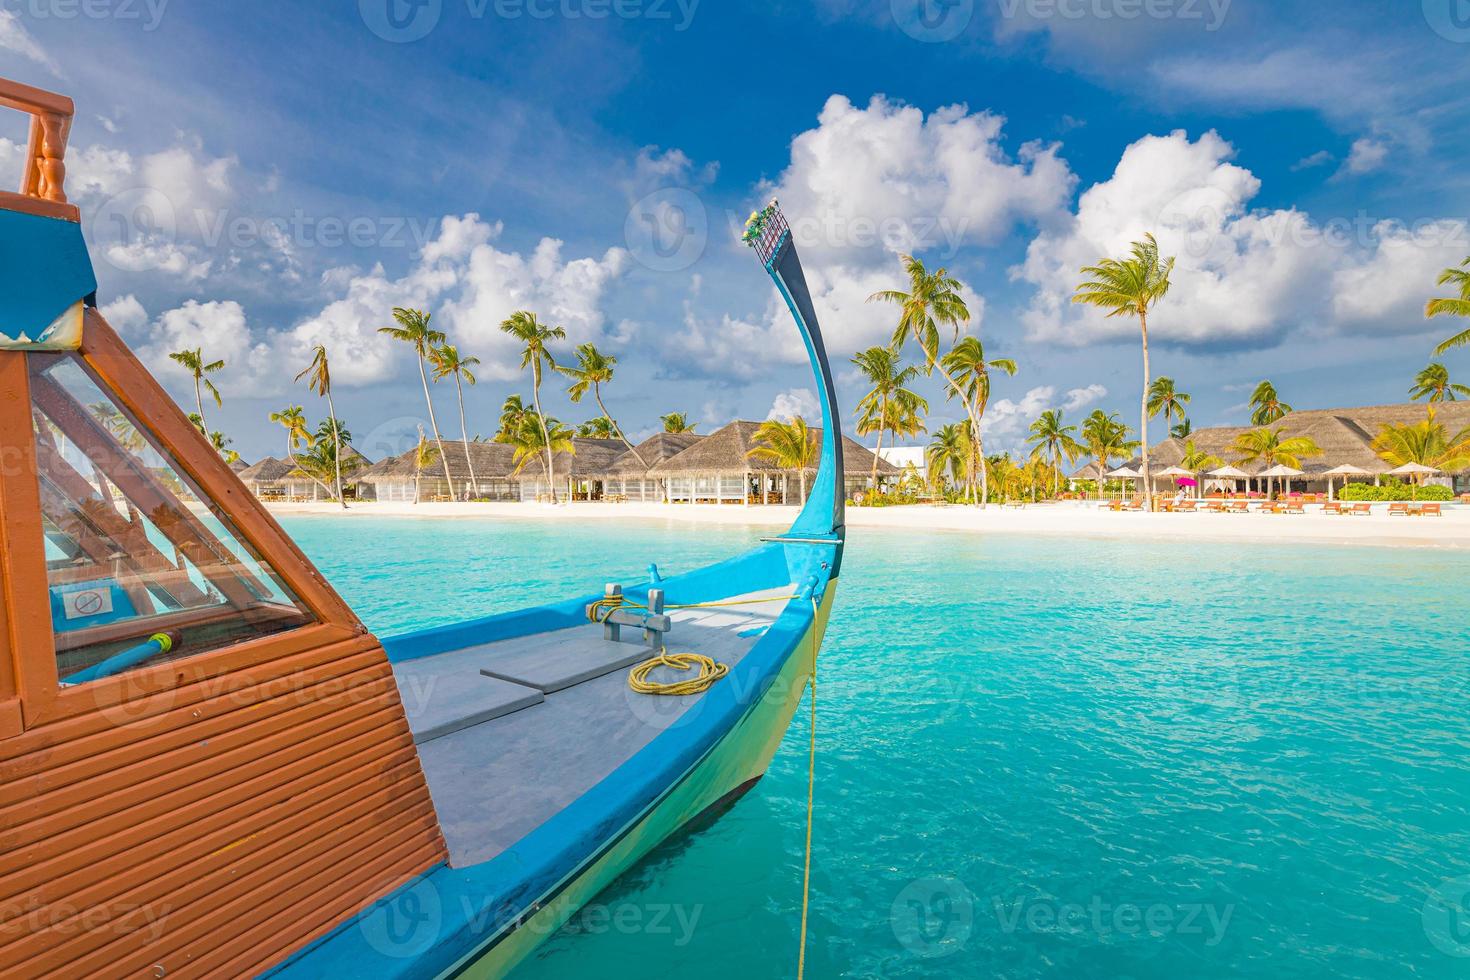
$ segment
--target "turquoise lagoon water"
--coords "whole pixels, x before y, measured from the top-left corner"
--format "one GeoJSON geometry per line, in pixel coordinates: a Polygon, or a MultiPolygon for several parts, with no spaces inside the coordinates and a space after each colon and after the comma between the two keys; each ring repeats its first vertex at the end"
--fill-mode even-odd
{"type": "MultiPolygon", "coordinates": [[[[852,533],[836,610],[820,662],[818,776],[808,977],[1463,977],[1470,973],[1470,668],[1465,659],[1470,553],[1031,538],[857,530],[852,533]]],[[[804,706],[763,782],[712,826],[665,844],[545,945],[518,975],[530,978],[741,978],[795,975],[808,732],[804,706]]],[[[751,528],[308,517],[284,522],[371,627],[384,633],[493,612],[641,576],[650,559],[671,573],[736,553],[763,533],[751,528]]]]}

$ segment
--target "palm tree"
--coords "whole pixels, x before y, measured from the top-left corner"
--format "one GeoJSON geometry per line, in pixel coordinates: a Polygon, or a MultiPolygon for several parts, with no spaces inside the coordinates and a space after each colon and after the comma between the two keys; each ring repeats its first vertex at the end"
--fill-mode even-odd
{"type": "Polygon", "coordinates": [[[170,359],[184,367],[192,376],[196,398],[196,410],[200,420],[198,424],[201,432],[208,432],[202,403],[202,389],[209,391],[218,406],[222,406],[222,398],[218,388],[206,375],[223,369],[225,363],[222,359],[208,362],[203,358],[202,347],[172,352],[168,355],[170,359]]]}
{"type": "Polygon", "coordinates": [[[566,338],[564,327],[543,325],[532,312],[522,310],[515,312],[500,324],[500,329],[522,343],[521,369],[530,368],[533,384],[533,401],[536,418],[542,429],[543,449],[550,493],[555,501],[555,485],[552,440],[539,400],[539,390],[543,376],[543,367],[558,368],[547,345],[552,341],[566,338]]]}
{"type": "Polygon", "coordinates": [[[1470,396],[1470,386],[1452,383],[1446,367],[1441,363],[1433,362],[1418,373],[1410,392],[1413,401],[1425,398],[1431,403],[1443,401],[1456,401],[1458,396],[1470,396]]]}
{"type": "Polygon", "coordinates": [[[937,486],[942,486],[945,476],[958,488],[971,455],[968,427],[961,423],[951,423],[943,426],[935,432],[925,454],[927,468],[932,482],[937,486]]]}
{"type": "Polygon", "coordinates": [[[1170,437],[1177,439],[1185,439],[1193,433],[1192,424],[1189,418],[1185,417],[1170,428],[1170,437]]]}
{"type": "Polygon", "coordinates": [[[1451,437],[1443,424],[1436,421],[1435,410],[1430,408],[1424,421],[1408,424],[1384,424],[1371,446],[1381,458],[1395,467],[1413,463],[1448,472],[1460,471],[1470,466],[1470,427],[1451,437]]]}
{"type": "Polygon", "coordinates": [[[1086,450],[1075,438],[1076,426],[1063,425],[1063,412],[1059,410],[1046,410],[1030,427],[1027,442],[1033,445],[1032,458],[1050,457],[1053,474],[1053,497],[1059,490],[1059,473],[1062,458],[1071,463],[1086,450]]]}
{"type": "MultiPolygon", "coordinates": [[[[1322,455],[1322,451],[1313,440],[1307,437],[1282,437],[1282,430],[1263,427],[1250,430],[1237,436],[1232,448],[1238,454],[1240,463],[1259,463],[1268,468],[1279,464],[1295,468],[1300,468],[1302,458],[1322,455]]],[[[1267,494],[1271,494],[1275,481],[1268,478],[1267,494]]]]}
{"type": "Polygon", "coordinates": [[[431,467],[440,450],[429,444],[421,424],[418,428],[419,439],[413,453],[414,475],[414,505],[421,501],[421,481],[424,471],[431,467]]]}
{"type": "Polygon", "coordinates": [[[971,400],[966,396],[962,385],[955,379],[941,359],[939,353],[939,325],[951,326],[955,339],[959,340],[961,324],[970,322],[970,312],[962,296],[963,284],[941,267],[933,273],[928,272],[922,261],[911,255],[903,255],[902,260],[909,279],[909,291],[881,290],[868,297],[868,301],[892,302],[902,311],[889,346],[899,352],[910,338],[916,340],[923,354],[925,375],[931,375],[937,369],[952,391],[960,396],[966,407],[972,432],[980,432],[980,423],[971,400]]]}
{"type": "MultiPolygon", "coordinates": [[[[980,427],[991,393],[991,370],[1000,371],[1012,377],[1018,371],[1015,361],[1008,358],[987,359],[982,342],[976,337],[968,336],[959,340],[942,360],[943,367],[952,374],[963,390],[963,397],[968,399],[973,409],[970,413],[975,427],[972,436],[976,456],[983,459],[983,433],[980,427]]],[[[985,465],[979,465],[980,505],[984,509],[988,500],[988,477],[985,465]]]]}
{"type": "MultiPolygon", "coordinates": [[[[297,456],[298,449],[310,449],[315,441],[308,427],[303,406],[289,406],[281,411],[270,413],[269,420],[281,425],[286,429],[287,441],[287,455],[295,469],[302,468],[297,456]]],[[[330,488],[323,486],[330,494],[330,488]]]]}
{"type": "Polygon", "coordinates": [[[425,363],[431,347],[447,340],[444,333],[430,326],[431,314],[415,309],[394,307],[393,316],[398,325],[377,328],[379,332],[412,346],[415,352],[431,428],[438,451],[438,457],[443,467],[446,481],[452,495],[453,484],[439,431],[430,393],[425,363]]]}
{"type": "Polygon", "coordinates": [[[499,426],[495,441],[500,442],[509,442],[524,420],[530,416],[530,410],[525,405],[521,395],[513,394],[504,399],[499,420],[499,426]]]}
{"type": "Polygon", "coordinates": [[[1166,424],[1177,418],[1185,421],[1186,409],[1193,396],[1177,390],[1174,379],[1161,376],[1151,383],[1148,396],[1148,411],[1151,418],[1163,413],[1166,424]]]}
{"type": "Polygon", "coordinates": [[[1167,295],[1175,258],[1161,259],[1155,237],[1148,233],[1143,241],[1133,243],[1130,258],[1119,260],[1104,257],[1097,265],[1082,268],[1082,274],[1093,277],[1078,286],[1072,301],[1108,310],[1107,316],[1133,316],[1138,317],[1142,341],[1143,375],[1140,415],[1140,428],[1142,448],[1142,474],[1146,507],[1152,511],[1152,491],[1150,478],[1148,437],[1149,395],[1151,386],[1147,320],[1149,311],[1167,295]]]}
{"type": "Polygon", "coordinates": [[[358,467],[360,457],[343,455],[343,449],[349,447],[352,438],[349,429],[339,420],[331,418],[321,421],[310,447],[297,455],[296,463],[299,470],[330,493],[330,488],[325,481],[339,478],[342,472],[350,473],[358,467]]]}
{"type": "Polygon", "coordinates": [[[1273,384],[1268,380],[1262,380],[1253,392],[1249,403],[1252,408],[1251,423],[1256,426],[1270,426],[1292,412],[1294,407],[1281,401],[1273,384]]]}
{"type": "Polygon", "coordinates": [[[469,441],[463,397],[463,382],[473,386],[478,382],[471,368],[481,363],[477,357],[462,355],[455,346],[445,343],[430,349],[429,358],[434,368],[434,377],[436,382],[448,376],[454,376],[462,433],[463,445],[472,493],[479,487],[468,447],[469,441]]]}
{"type": "Polygon", "coordinates": [[[903,366],[901,356],[889,347],[875,346],[854,355],[851,360],[871,386],[870,391],[857,403],[858,435],[865,435],[877,432],[870,486],[876,489],[878,480],[877,473],[884,431],[893,431],[896,437],[900,434],[895,426],[910,429],[921,411],[927,413],[929,408],[927,400],[905,387],[919,375],[919,369],[912,365],[903,366]]]}
{"type": "Polygon", "coordinates": [[[600,392],[601,386],[612,381],[617,360],[615,356],[602,354],[591,342],[577,346],[576,353],[578,363],[576,367],[557,365],[556,370],[574,380],[567,393],[572,403],[578,403],[590,388],[604,419],[609,422],[613,433],[632,453],[642,467],[647,467],[646,463],[633,445],[625,436],[603,403],[600,392]]]}
{"type": "MultiPolygon", "coordinates": [[[[620,438],[618,431],[611,419],[603,415],[578,424],[576,428],[576,435],[580,437],[603,439],[615,439],[620,438]]],[[[642,457],[635,452],[635,456],[642,462],[642,457]]]]}
{"type": "MultiPolygon", "coordinates": [[[[1451,316],[1470,317],[1470,258],[1466,258],[1459,268],[1447,268],[1438,276],[1437,285],[1451,285],[1458,288],[1460,296],[1449,298],[1435,298],[1428,301],[1425,313],[1426,317],[1447,315],[1451,316]]],[[[1434,353],[1437,357],[1454,348],[1470,344],[1470,328],[1450,337],[1435,348],[1434,353]]]]}
{"type": "MultiPolygon", "coordinates": [[[[554,418],[541,418],[533,413],[528,413],[521,420],[511,437],[504,440],[516,448],[512,459],[515,464],[513,473],[519,474],[531,460],[537,459],[546,467],[546,459],[551,453],[562,452],[575,455],[575,445],[572,431],[554,418]]],[[[553,502],[555,498],[554,485],[551,491],[553,502]]]]}
{"type": "Polygon", "coordinates": [[[815,467],[820,457],[820,448],[813,433],[802,416],[796,415],[788,423],[773,418],[761,424],[754,436],[755,446],[746,453],[746,457],[767,459],[784,471],[796,470],[799,478],[801,504],[806,502],[806,470],[815,467]]]}
{"type": "Polygon", "coordinates": [[[335,467],[334,477],[337,497],[343,509],[347,509],[341,471],[342,445],[331,390],[331,382],[327,351],[324,345],[317,344],[312,350],[312,359],[309,365],[294,378],[298,382],[305,378],[309,389],[321,397],[326,398],[329,410],[330,429],[333,439],[333,450],[332,454],[335,467]]]}
{"type": "Polygon", "coordinates": [[[678,412],[673,412],[661,416],[660,420],[666,433],[691,433],[695,431],[696,425],[688,422],[686,413],[678,412]]]}
{"type": "Polygon", "coordinates": [[[1099,470],[1098,495],[1102,500],[1110,460],[1114,458],[1129,458],[1139,446],[1139,442],[1128,439],[1130,430],[1115,414],[1107,414],[1096,408],[1084,421],[1081,427],[1082,441],[1087,453],[1092,456],[1099,470]]]}
{"type": "Polygon", "coordinates": [[[1185,444],[1181,467],[1190,471],[1196,475],[1196,497],[1200,496],[1203,482],[1202,474],[1210,470],[1219,468],[1225,465],[1221,458],[1197,448],[1194,440],[1190,439],[1185,444]]]}

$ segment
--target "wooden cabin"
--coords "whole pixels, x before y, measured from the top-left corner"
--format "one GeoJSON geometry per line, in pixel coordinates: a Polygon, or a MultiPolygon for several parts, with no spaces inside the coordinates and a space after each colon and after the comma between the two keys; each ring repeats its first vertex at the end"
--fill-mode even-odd
{"type": "Polygon", "coordinates": [[[0,80],[0,106],[30,114],[30,135],[20,193],[0,192],[0,440],[7,462],[0,470],[0,967],[0,976],[245,976],[267,971],[448,857],[385,651],[103,319],[76,208],[67,198],[65,152],[74,107],[69,98],[0,80]]]}

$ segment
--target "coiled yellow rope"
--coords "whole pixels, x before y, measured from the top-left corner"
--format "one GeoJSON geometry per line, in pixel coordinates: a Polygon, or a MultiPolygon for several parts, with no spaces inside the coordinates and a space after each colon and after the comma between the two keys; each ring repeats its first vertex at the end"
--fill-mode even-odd
{"type": "Polygon", "coordinates": [[[728,674],[728,666],[703,655],[691,653],[666,653],[636,665],[630,672],[628,678],[629,688],[638,693],[656,695],[688,695],[702,693],[707,690],[716,682],[728,674]],[[695,676],[666,684],[648,680],[650,673],[660,667],[668,667],[676,670],[687,671],[698,666],[700,672],[695,676]]]}

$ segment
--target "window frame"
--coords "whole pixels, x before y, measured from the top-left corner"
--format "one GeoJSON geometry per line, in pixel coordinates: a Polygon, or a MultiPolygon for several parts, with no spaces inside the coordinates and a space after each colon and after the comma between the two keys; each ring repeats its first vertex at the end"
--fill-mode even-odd
{"type": "MultiPolygon", "coordinates": [[[[24,351],[0,351],[0,444],[5,454],[0,469],[0,634],[0,740],[36,726],[115,707],[192,684],[251,669],[279,659],[368,633],[364,626],[150,374],[94,308],[87,307],[79,356],[112,398],[173,456],[172,463],[228,516],[235,532],[282,580],[317,622],[73,686],[60,685],[51,619],[27,355],[24,351]]],[[[127,712],[115,717],[131,720],[127,712]]]]}

